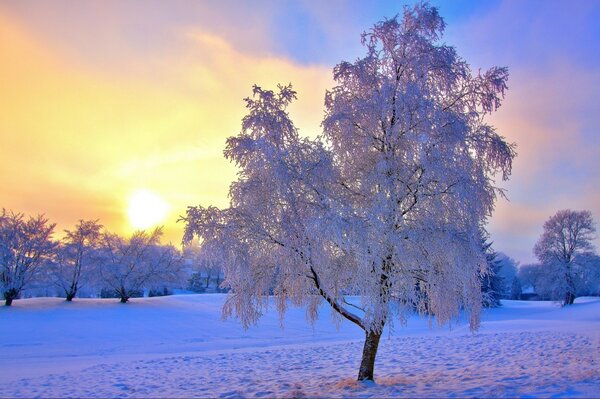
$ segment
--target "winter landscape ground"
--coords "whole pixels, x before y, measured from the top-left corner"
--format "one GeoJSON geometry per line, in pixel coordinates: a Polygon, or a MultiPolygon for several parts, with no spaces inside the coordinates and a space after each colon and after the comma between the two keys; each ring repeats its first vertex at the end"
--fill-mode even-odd
{"type": "Polygon", "coordinates": [[[362,330],[343,320],[337,330],[326,307],[314,326],[307,325],[304,309],[291,308],[282,324],[274,308],[262,317],[257,325],[245,331],[236,320],[221,320],[221,308],[226,296],[205,294],[133,299],[130,304],[121,304],[112,299],[81,299],[69,304],[58,298],[36,298],[15,301],[13,307],[0,309],[0,397],[600,397],[600,298],[578,298],[573,306],[563,308],[552,302],[503,301],[502,308],[484,310],[482,327],[473,335],[466,324],[431,329],[427,320],[411,318],[405,328],[398,324],[384,335],[376,363],[376,384],[360,384],[355,381],[363,342],[362,330]]]}

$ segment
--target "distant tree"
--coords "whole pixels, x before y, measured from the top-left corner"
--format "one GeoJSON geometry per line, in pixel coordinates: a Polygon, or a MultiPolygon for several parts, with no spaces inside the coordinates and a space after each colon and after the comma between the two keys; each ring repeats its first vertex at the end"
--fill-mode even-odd
{"type": "Polygon", "coordinates": [[[481,240],[482,250],[485,256],[487,264],[487,273],[482,273],[481,278],[482,302],[484,307],[499,307],[501,304],[500,299],[504,291],[504,281],[500,275],[500,271],[502,264],[496,253],[491,246],[492,242],[488,242],[489,238],[486,233],[482,232],[481,240]]]}
{"type": "MultiPolygon", "coordinates": [[[[564,301],[565,295],[564,268],[561,264],[554,262],[555,263],[522,265],[519,270],[519,277],[525,287],[529,286],[533,288],[539,299],[548,300],[564,301]]],[[[600,257],[594,254],[589,253],[578,256],[577,262],[571,264],[571,270],[573,281],[574,292],[576,297],[582,295],[596,295],[600,294],[600,257]]]]}
{"type": "Polygon", "coordinates": [[[80,220],[73,230],[65,230],[65,235],[60,246],[57,251],[57,256],[56,260],[52,265],[52,276],[54,284],[64,293],[67,301],[71,301],[77,294],[84,281],[89,279],[99,258],[99,254],[98,249],[101,235],[100,231],[102,227],[98,220],[80,220]]]}
{"type": "Polygon", "coordinates": [[[225,156],[240,168],[238,180],[230,186],[230,208],[190,207],[187,212],[185,242],[200,236],[203,248],[225,266],[225,285],[233,289],[224,309],[225,315],[236,314],[246,326],[256,321],[268,303],[269,291],[274,293],[279,312],[284,312],[289,302],[308,305],[309,319],[314,320],[322,299],[339,315],[365,331],[365,342],[358,380],[373,380],[375,356],[385,324],[415,308],[424,313],[428,308],[441,324],[458,316],[463,308],[471,310],[471,328],[477,328],[481,303],[480,275],[488,268],[480,246],[478,230],[492,211],[498,190],[492,183],[497,172],[506,180],[510,173],[515,150],[482,119],[499,106],[505,90],[508,73],[505,68],[493,68],[482,74],[472,74],[467,63],[450,47],[439,42],[446,25],[435,8],[421,2],[398,17],[378,23],[362,38],[368,54],[354,63],[342,62],[334,68],[335,87],[326,94],[323,137],[315,140],[300,137],[286,110],[296,95],[290,86],[280,87],[278,93],[254,87],[254,98],[245,100],[249,113],[243,120],[241,134],[228,139],[225,156]],[[359,294],[361,303],[353,303],[346,298],[347,293],[359,294]]]}
{"type": "Polygon", "coordinates": [[[519,269],[518,278],[522,285],[526,289],[531,288],[540,300],[555,300],[563,296],[564,292],[558,287],[562,287],[562,280],[558,277],[559,271],[555,264],[544,265],[539,263],[522,265],[519,269]]]}
{"type": "Polygon", "coordinates": [[[163,246],[159,245],[162,229],[157,228],[151,232],[139,231],[134,233],[130,238],[126,239],[118,235],[106,232],[102,234],[101,240],[103,255],[103,263],[100,269],[100,275],[102,282],[113,290],[122,303],[126,303],[132,296],[146,288],[150,288],[170,282],[179,281],[182,264],[180,253],[172,246],[163,246]]]}
{"type": "Polygon", "coordinates": [[[558,212],[544,223],[544,231],[534,248],[534,252],[540,262],[555,271],[554,277],[561,282],[560,289],[564,294],[564,305],[573,304],[576,295],[575,274],[575,268],[583,263],[579,260],[592,252],[593,248],[592,241],[596,230],[590,211],[574,211],[566,209],[558,212]]]}
{"type": "Polygon", "coordinates": [[[148,297],[168,296],[173,294],[173,293],[167,286],[164,286],[160,287],[154,287],[148,290],[148,297]]]}
{"type": "Polygon", "coordinates": [[[522,285],[520,279],[516,276],[515,276],[512,281],[510,295],[510,299],[517,300],[521,299],[522,291],[522,285]]]}
{"type": "Polygon", "coordinates": [[[0,286],[6,306],[10,306],[14,299],[19,298],[21,292],[36,276],[41,266],[53,256],[56,243],[52,239],[55,224],[51,224],[43,215],[25,218],[24,214],[11,212],[4,209],[0,215],[0,286]]]}
{"type": "Polygon", "coordinates": [[[190,277],[188,280],[188,284],[187,289],[196,293],[204,293],[206,290],[206,284],[205,280],[202,276],[201,272],[194,272],[190,277]]]}
{"type": "Polygon", "coordinates": [[[191,268],[195,271],[194,276],[194,284],[197,288],[193,289],[198,292],[197,285],[200,284],[200,279],[203,279],[204,290],[209,289],[213,281],[216,290],[219,291],[220,280],[223,273],[223,269],[220,262],[210,257],[201,247],[197,240],[192,240],[194,241],[184,246],[184,258],[190,262],[191,268]]]}
{"type": "Polygon", "coordinates": [[[543,274],[542,266],[539,264],[526,264],[520,266],[518,273],[518,278],[521,283],[523,288],[531,287],[537,292],[539,289],[539,282],[543,274]]]}
{"type": "Polygon", "coordinates": [[[600,296],[600,256],[590,253],[580,256],[574,270],[574,276],[577,295],[583,295],[600,296]]]}
{"type": "Polygon", "coordinates": [[[512,285],[513,281],[517,275],[519,262],[515,260],[507,255],[501,252],[496,252],[496,260],[499,265],[498,275],[502,280],[502,286],[500,292],[500,298],[511,299],[512,285]]]}

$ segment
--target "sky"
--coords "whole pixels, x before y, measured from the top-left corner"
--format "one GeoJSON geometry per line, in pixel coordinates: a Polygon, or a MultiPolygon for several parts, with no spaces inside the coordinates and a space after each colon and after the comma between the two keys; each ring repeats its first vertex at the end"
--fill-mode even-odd
{"type": "MultiPolygon", "coordinates": [[[[381,19],[401,13],[403,1],[246,1],[64,0],[0,0],[0,207],[32,215],[43,213],[57,225],[57,232],[73,227],[79,219],[99,219],[108,230],[127,235],[137,228],[132,212],[143,219],[145,207],[154,203],[164,217],[165,241],[180,244],[184,224],[175,222],[192,205],[227,207],[229,186],[237,172],[222,156],[226,138],[238,133],[245,111],[243,99],[251,94],[252,84],[274,89],[277,83],[293,83],[299,98],[289,111],[302,135],[319,135],[325,90],[333,86],[332,68],[342,60],[352,61],[364,54],[359,35],[381,19]]],[[[504,65],[510,70],[509,88],[502,107],[488,120],[518,149],[510,182],[501,183],[509,200],[500,199],[488,226],[494,248],[524,264],[536,261],[531,250],[541,233],[544,221],[560,209],[589,210],[600,222],[600,23],[600,0],[567,1],[531,0],[472,2],[460,1],[432,1],[448,24],[443,42],[454,46],[475,70],[504,65]]]]}

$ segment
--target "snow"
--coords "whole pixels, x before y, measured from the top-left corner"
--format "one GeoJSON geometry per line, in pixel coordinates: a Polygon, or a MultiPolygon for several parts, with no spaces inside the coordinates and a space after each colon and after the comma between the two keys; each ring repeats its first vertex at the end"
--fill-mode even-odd
{"type": "Polygon", "coordinates": [[[273,306],[256,324],[245,331],[236,320],[221,320],[221,308],[226,297],[220,293],[132,299],[130,304],[120,304],[114,299],[77,299],[71,304],[57,298],[17,299],[10,308],[0,308],[0,397],[348,397],[600,397],[600,298],[578,298],[573,306],[562,308],[554,302],[503,301],[502,308],[484,310],[480,331],[471,334],[466,323],[452,328],[430,328],[427,320],[410,318],[406,327],[395,325],[392,331],[387,330],[381,344],[375,368],[376,384],[359,384],[355,380],[361,355],[363,332],[350,322],[342,321],[337,330],[326,307],[322,308],[320,319],[312,327],[306,323],[306,309],[290,308],[282,322],[273,306]]]}

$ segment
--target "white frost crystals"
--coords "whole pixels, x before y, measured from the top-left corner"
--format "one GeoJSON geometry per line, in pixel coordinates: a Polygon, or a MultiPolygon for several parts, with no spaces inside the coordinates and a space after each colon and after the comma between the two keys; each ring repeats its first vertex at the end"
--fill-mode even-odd
{"type": "Polygon", "coordinates": [[[342,62],[334,68],[335,87],[326,94],[323,134],[315,140],[301,137],[285,110],[296,95],[290,86],[280,86],[278,93],[254,87],[254,97],[246,99],[248,114],[243,120],[241,134],[228,139],[225,155],[240,168],[237,181],[231,184],[229,209],[189,207],[186,217],[185,242],[200,236],[203,248],[224,264],[227,285],[232,292],[223,312],[237,315],[246,326],[257,320],[266,305],[269,293],[276,296],[279,310],[284,313],[288,299],[295,304],[309,304],[309,319],[314,320],[323,299],[341,316],[361,327],[367,335],[358,380],[373,380],[374,359],[384,324],[413,310],[434,315],[439,324],[455,318],[463,308],[471,311],[471,328],[478,327],[481,302],[480,277],[488,271],[479,240],[480,230],[493,210],[498,190],[493,179],[499,173],[504,180],[510,175],[515,150],[482,119],[500,106],[508,75],[507,68],[493,68],[482,74],[473,75],[467,63],[450,47],[439,43],[445,24],[435,8],[423,3],[404,10],[403,16],[380,22],[362,37],[368,54],[354,63],[342,62]],[[361,296],[360,304],[345,301],[348,294],[361,296]]]}

